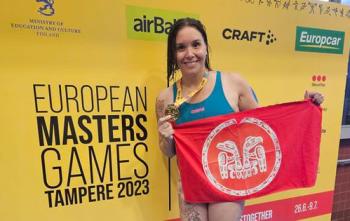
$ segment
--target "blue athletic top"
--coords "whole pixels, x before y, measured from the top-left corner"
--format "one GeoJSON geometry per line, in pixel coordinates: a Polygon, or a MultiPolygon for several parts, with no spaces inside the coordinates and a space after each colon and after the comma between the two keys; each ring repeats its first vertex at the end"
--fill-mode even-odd
{"type": "MultiPolygon", "coordinates": [[[[216,73],[216,79],[215,83],[214,88],[209,96],[204,100],[200,102],[196,103],[191,103],[185,102],[179,107],[180,114],[179,118],[176,120],[176,124],[179,124],[195,120],[209,117],[214,116],[221,115],[234,112],[233,108],[231,107],[224,94],[223,88],[222,87],[221,74],[218,70],[216,73]]],[[[175,83],[173,86],[174,101],[177,94],[177,88],[175,83]]]]}

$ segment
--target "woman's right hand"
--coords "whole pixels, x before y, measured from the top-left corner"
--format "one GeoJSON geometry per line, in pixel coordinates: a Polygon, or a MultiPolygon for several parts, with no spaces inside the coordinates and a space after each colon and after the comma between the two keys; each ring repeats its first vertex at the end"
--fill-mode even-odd
{"type": "Polygon", "coordinates": [[[169,142],[170,141],[174,140],[173,139],[174,130],[172,124],[168,121],[172,118],[171,115],[166,115],[166,116],[159,118],[158,123],[158,130],[160,135],[169,142]]]}
{"type": "Polygon", "coordinates": [[[173,137],[174,133],[174,129],[172,123],[171,117],[170,115],[166,115],[164,116],[166,106],[170,104],[171,104],[173,95],[172,94],[172,87],[169,87],[160,93],[156,100],[156,113],[158,130],[159,146],[164,155],[168,157],[172,157],[176,154],[174,138],[173,137]]]}
{"type": "Polygon", "coordinates": [[[174,131],[172,124],[168,121],[172,118],[170,117],[172,116],[168,115],[158,119],[158,123],[159,141],[160,147],[162,151],[166,156],[171,157],[175,155],[176,154],[174,141],[173,137],[174,131]]]}

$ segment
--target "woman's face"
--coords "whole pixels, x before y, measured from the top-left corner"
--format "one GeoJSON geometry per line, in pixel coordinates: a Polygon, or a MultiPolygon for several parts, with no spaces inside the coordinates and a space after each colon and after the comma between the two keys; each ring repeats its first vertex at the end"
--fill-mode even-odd
{"type": "Polygon", "coordinates": [[[207,47],[201,34],[198,30],[192,27],[186,26],[180,30],[177,34],[176,39],[176,61],[178,66],[183,74],[196,74],[201,73],[205,71],[205,63],[207,52],[207,47]]]}

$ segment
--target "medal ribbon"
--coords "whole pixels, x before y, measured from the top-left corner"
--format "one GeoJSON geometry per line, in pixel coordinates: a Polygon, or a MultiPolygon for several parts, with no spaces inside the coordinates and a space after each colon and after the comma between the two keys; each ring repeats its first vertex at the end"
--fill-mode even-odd
{"type": "Polygon", "coordinates": [[[177,94],[174,105],[177,107],[181,106],[180,105],[188,100],[201,90],[204,87],[208,80],[207,77],[207,73],[205,73],[198,88],[190,93],[184,97],[182,95],[181,79],[176,82],[177,90],[177,94]]]}

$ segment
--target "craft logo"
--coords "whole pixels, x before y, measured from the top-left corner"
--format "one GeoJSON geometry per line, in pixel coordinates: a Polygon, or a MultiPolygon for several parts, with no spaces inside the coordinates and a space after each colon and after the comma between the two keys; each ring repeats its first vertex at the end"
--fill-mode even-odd
{"type": "Polygon", "coordinates": [[[270,45],[275,42],[277,41],[277,39],[274,33],[270,30],[266,32],[262,31],[257,31],[243,30],[237,29],[225,28],[222,33],[223,38],[227,40],[234,40],[243,41],[254,42],[265,43],[266,45],[270,45]]]}
{"type": "Polygon", "coordinates": [[[50,16],[54,15],[55,11],[54,7],[53,9],[54,0],[35,0],[38,2],[42,4],[40,8],[38,10],[39,13],[46,16],[50,16]]]}
{"type": "Polygon", "coordinates": [[[311,28],[307,27],[299,27],[299,25],[296,29],[296,35],[295,50],[298,51],[311,52],[326,53],[343,54],[345,32],[331,30],[311,28]]]}
{"type": "Polygon", "coordinates": [[[181,12],[164,10],[159,9],[155,9],[133,6],[126,6],[127,28],[127,32],[128,38],[132,39],[147,40],[166,40],[169,32],[171,28],[177,19],[181,18],[186,17],[198,18],[198,15],[181,12]]]}
{"type": "Polygon", "coordinates": [[[312,82],[312,86],[317,86],[315,87],[319,86],[323,87],[327,85],[325,84],[327,79],[326,75],[313,75],[311,78],[312,82]]]}
{"type": "Polygon", "coordinates": [[[274,131],[264,122],[255,118],[244,118],[239,123],[234,119],[227,120],[215,128],[208,136],[204,144],[202,154],[202,161],[204,172],[211,183],[220,191],[230,195],[239,196],[245,196],[253,194],[265,188],[274,179],[280,168],[282,157],[278,139],[274,131]],[[236,179],[239,182],[231,182],[236,179]],[[232,131],[239,131],[239,134],[234,132],[232,131]]]}

